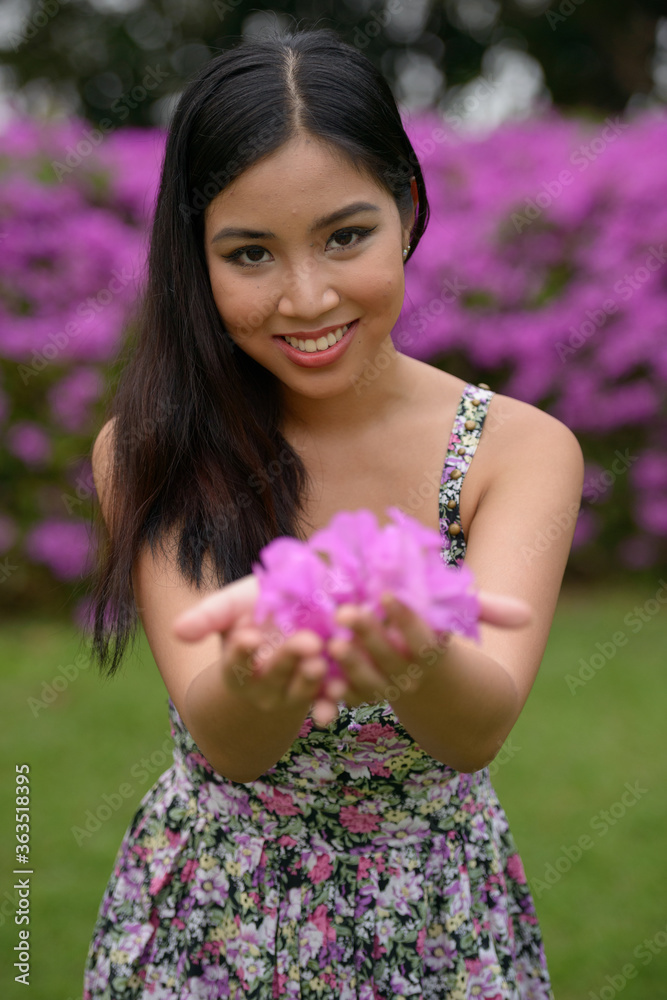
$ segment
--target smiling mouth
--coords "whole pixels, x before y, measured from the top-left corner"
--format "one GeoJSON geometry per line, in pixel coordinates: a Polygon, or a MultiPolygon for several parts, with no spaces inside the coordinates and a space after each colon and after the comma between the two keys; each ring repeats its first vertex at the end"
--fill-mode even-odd
{"type": "Polygon", "coordinates": [[[315,340],[311,338],[303,339],[290,336],[283,336],[282,339],[286,341],[291,346],[305,353],[313,353],[325,351],[339,342],[352,324],[351,323],[342,326],[326,335],[315,340]]]}

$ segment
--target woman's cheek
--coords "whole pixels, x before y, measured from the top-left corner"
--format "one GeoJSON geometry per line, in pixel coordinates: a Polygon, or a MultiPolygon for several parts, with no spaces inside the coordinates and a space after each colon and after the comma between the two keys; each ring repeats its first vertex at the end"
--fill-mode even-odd
{"type": "Polygon", "coordinates": [[[241,336],[248,333],[252,328],[248,318],[252,310],[248,303],[239,302],[234,294],[229,288],[225,288],[218,282],[213,282],[212,287],[213,297],[218,311],[227,329],[236,334],[237,332],[241,336]]]}

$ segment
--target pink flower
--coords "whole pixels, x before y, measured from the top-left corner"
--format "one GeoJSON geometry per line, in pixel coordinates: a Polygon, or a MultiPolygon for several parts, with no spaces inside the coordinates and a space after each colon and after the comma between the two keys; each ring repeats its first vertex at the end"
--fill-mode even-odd
{"type": "Polygon", "coordinates": [[[302,738],[307,736],[313,728],[313,722],[312,718],[307,717],[302,724],[298,734],[298,737],[302,738]]]}
{"type": "Polygon", "coordinates": [[[158,894],[164,886],[172,880],[172,873],[168,872],[163,872],[162,874],[154,876],[150,883],[149,892],[152,896],[158,894]]]}
{"type": "Polygon", "coordinates": [[[271,809],[279,815],[297,815],[301,811],[289,794],[284,794],[274,790],[274,795],[270,795],[263,793],[259,795],[261,799],[267,807],[271,809]]]}
{"type": "Polygon", "coordinates": [[[394,732],[391,728],[377,722],[365,724],[360,726],[357,732],[357,739],[361,741],[371,742],[375,743],[386,732],[388,736],[394,732]]]}
{"type": "Polygon", "coordinates": [[[199,862],[195,859],[189,859],[183,867],[180,878],[182,882],[189,882],[193,878],[199,862]]]}
{"type": "MultiPolygon", "coordinates": [[[[303,628],[310,629],[326,640],[335,637],[351,638],[351,630],[339,626],[334,619],[336,608],[345,603],[356,603],[372,610],[379,617],[383,617],[382,596],[387,591],[420,616],[437,632],[453,631],[478,640],[479,601],[471,587],[473,578],[469,568],[448,566],[442,561],[440,536],[394,506],[386,509],[393,522],[380,528],[374,513],[366,509],[338,512],[327,527],[317,532],[306,542],[286,537],[277,538],[260,551],[261,562],[254,563],[252,568],[259,581],[259,595],[255,610],[255,623],[260,624],[272,615],[278,626],[288,632],[303,628]]],[[[330,671],[333,676],[340,675],[340,666],[329,656],[330,671]]]]}
{"type": "Polygon", "coordinates": [[[374,832],[380,821],[379,817],[374,815],[361,813],[356,806],[343,806],[340,810],[340,816],[341,824],[354,833],[363,832],[374,832]]]}
{"type": "Polygon", "coordinates": [[[7,433],[6,440],[7,449],[29,466],[44,466],[50,458],[52,450],[50,441],[45,431],[36,424],[28,421],[22,421],[13,425],[7,433]]]}
{"type": "Polygon", "coordinates": [[[512,879],[521,884],[526,884],[526,878],[522,862],[520,857],[517,853],[509,857],[507,861],[506,868],[508,873],[512,879]]]}
{"type": "Polygon", "coordinates": [[[24,541],[25,551],[33,561],[47,564],[56,578],[63,580],[72,580],[91,571],[95,540],[91,538],[88,523],[81,521],[65,521],[54,517],[36,524],[28,533],[24,541]]]}
{"type": "Polygon", "coordinates": [[[315,884],[325,881],[331,876],[332,871],[332,867],[330,859],[327,855],[323,854],[318,856],[316,863],[308,874],[311,881],[315,884]]]}

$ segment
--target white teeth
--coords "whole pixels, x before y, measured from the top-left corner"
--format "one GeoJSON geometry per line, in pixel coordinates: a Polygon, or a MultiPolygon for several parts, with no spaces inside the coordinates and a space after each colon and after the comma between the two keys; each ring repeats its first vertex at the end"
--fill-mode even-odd
{"type": "Polygon", "coordinates": [[[335,332],[333,331],[315,340],[309,338],[305,340],[287,336],[283,338],[292,346],[306,353],[312,353],[325,350],[341,340],[342,336],[346,333],[349,328],[349,324],[338,328],[335,332]]]}

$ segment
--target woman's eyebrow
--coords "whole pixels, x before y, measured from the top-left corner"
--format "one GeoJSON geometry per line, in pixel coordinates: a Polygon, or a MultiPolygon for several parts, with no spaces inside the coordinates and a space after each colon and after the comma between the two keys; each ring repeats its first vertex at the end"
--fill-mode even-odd
{"type": "MultiPolygon", "coordinates": [[[[329,226],[349,216],[362,211],[380,211],[379,206],[366,202],[356,202],[325,216],[318,218],[309,229],[310,233],[329,226]]],[[[261,231],[235,227],[225,227],[217,232],[212,238],[211,243],[227,237],[249,239],[276,239],[276,235],[269,231],[261,231]]]]}
{"type": "Polygon", "coordinates": [[[326,216],[318,218],[310,228],[309,232],[313,232],[319,229],[325,228],[351,215],[364,211],[371,211],[380,212],[380,207],[368,202],[361,201],[349,205],[326,216]]]}

